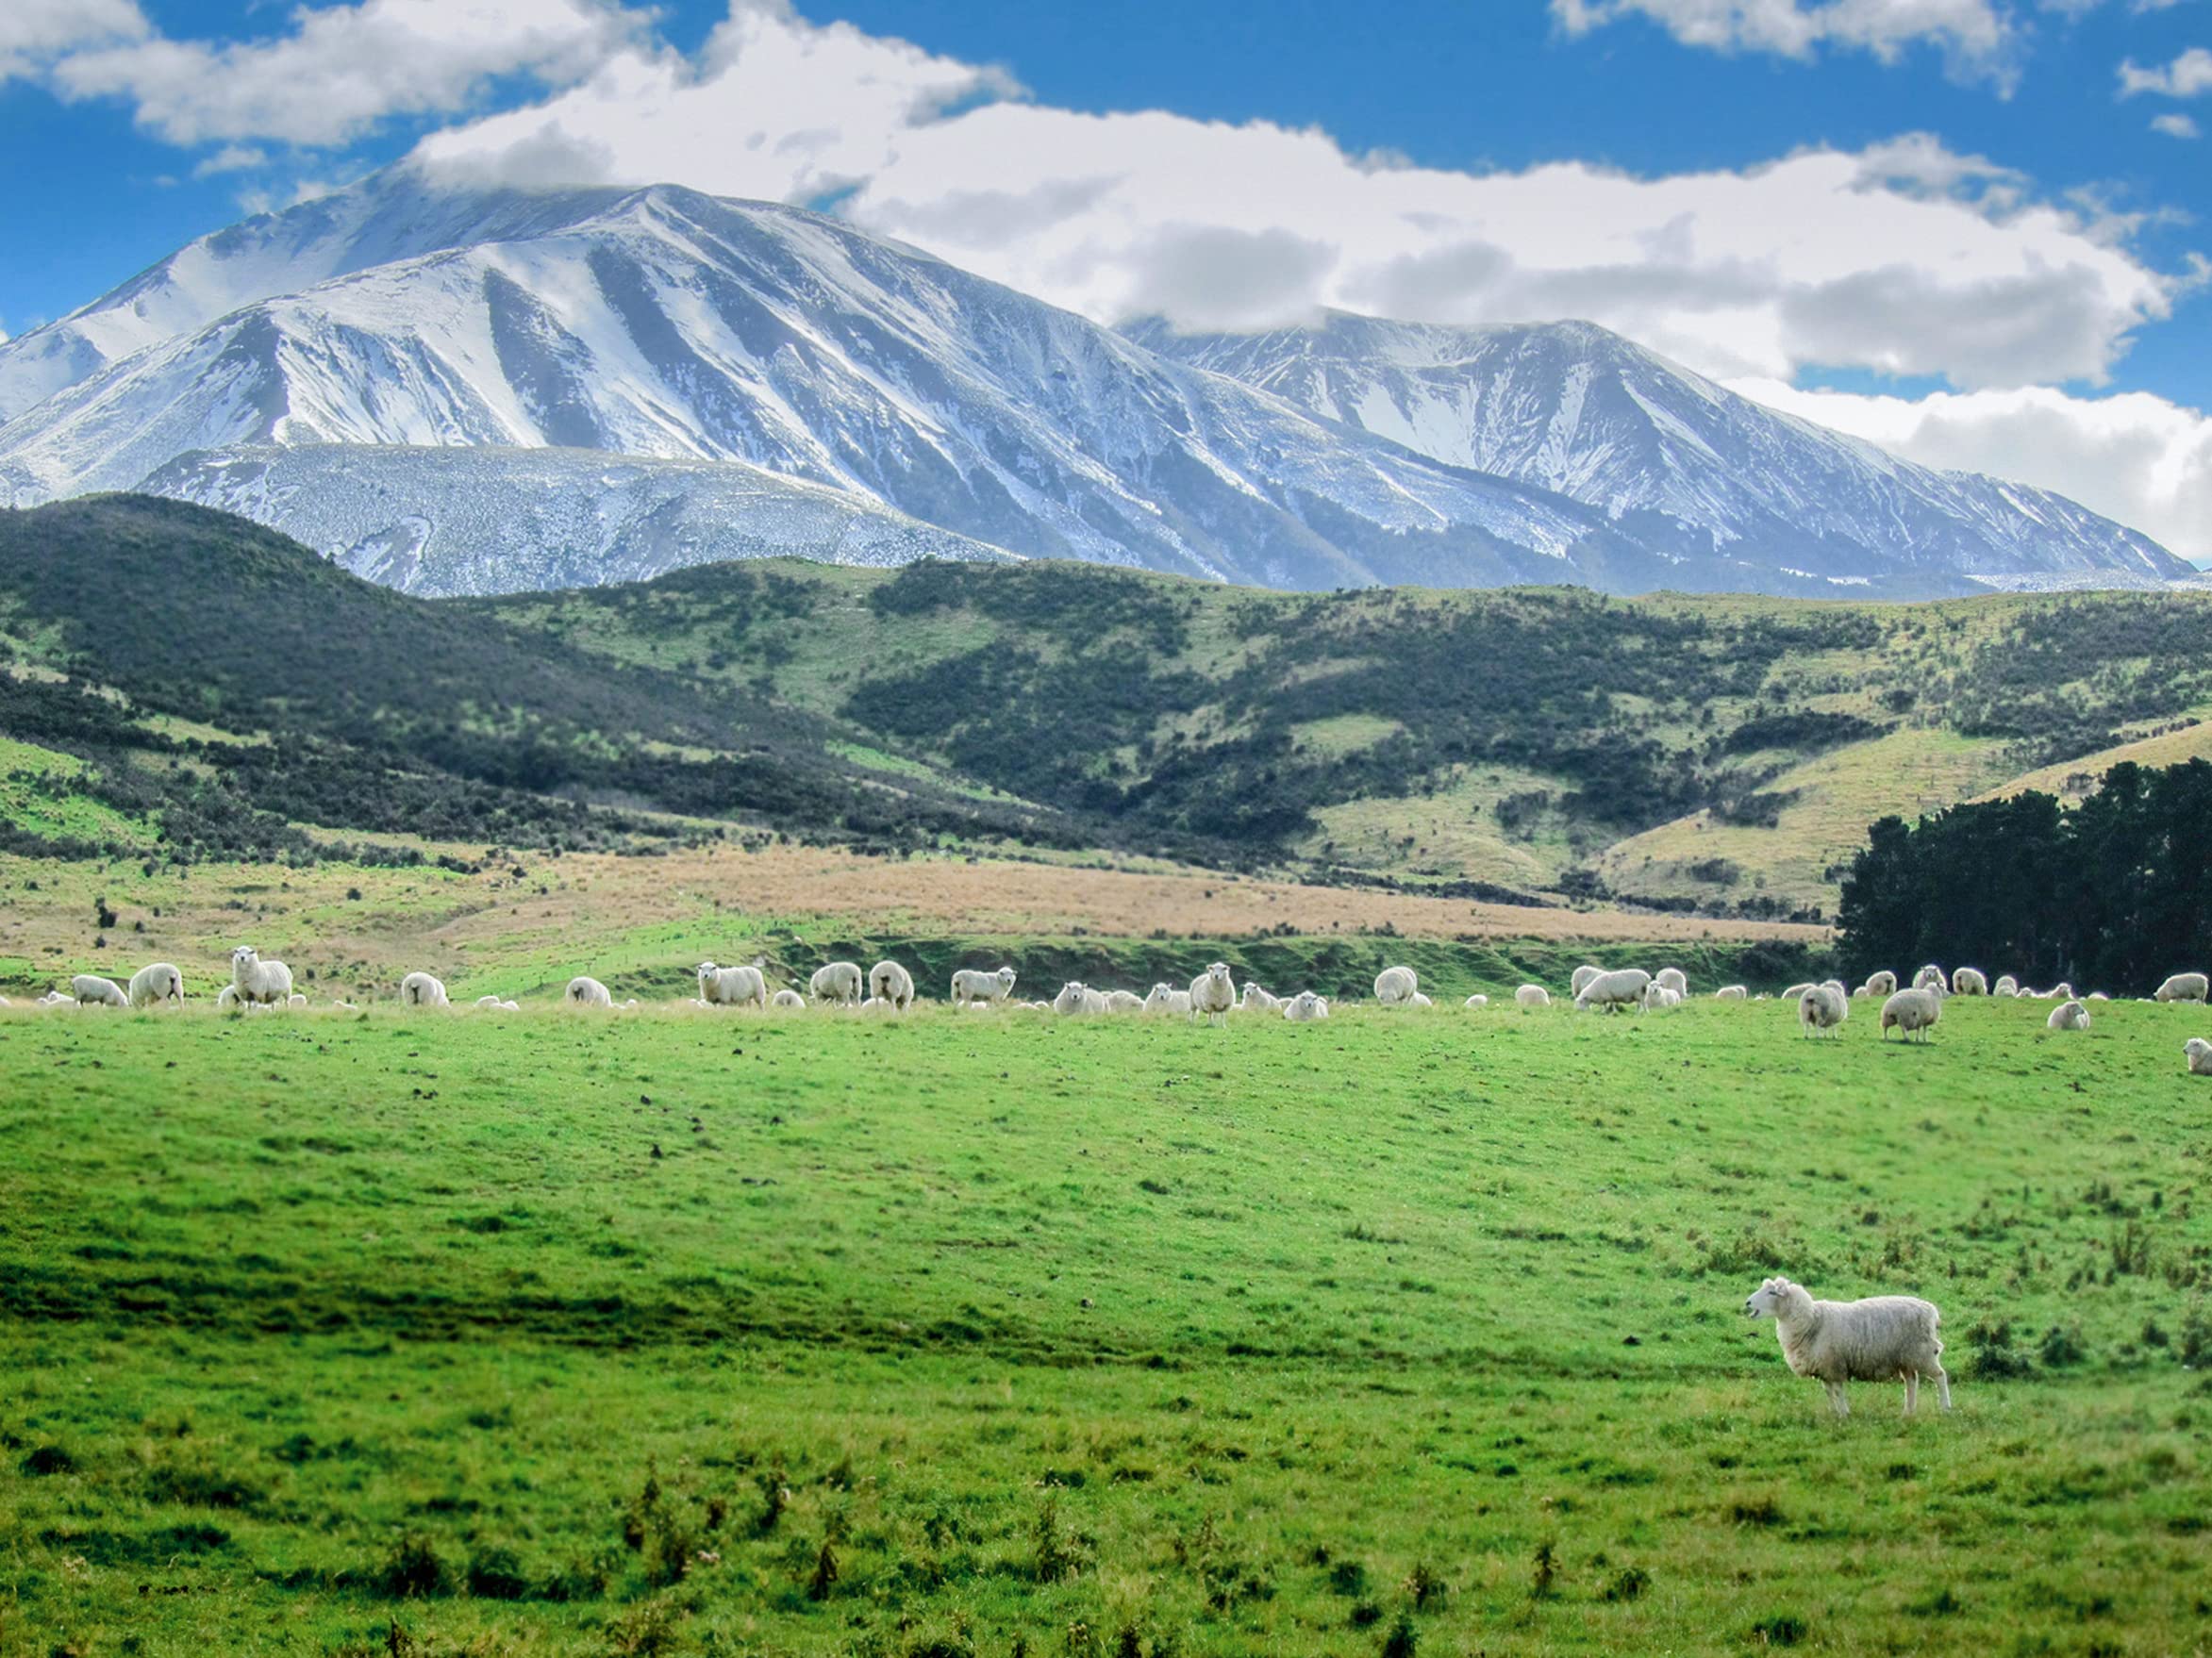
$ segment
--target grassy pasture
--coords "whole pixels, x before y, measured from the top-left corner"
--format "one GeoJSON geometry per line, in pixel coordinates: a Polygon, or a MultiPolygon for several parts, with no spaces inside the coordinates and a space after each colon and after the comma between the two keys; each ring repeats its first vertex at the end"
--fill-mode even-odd
{"type": "Polygon", "coordinates": [[[1954,1003],[1928,1046],[1880,1045],[1862,1003],[1840,1041],[1801,1041],[1781,1004],[1700,1004],[1641,1020],[1498,1009],[1206,1027],[924,1011],[905,1021],[678,1013],[280,1017],[0,1014],[0,1653],[1332,1653],[1825,1650],[2186,1653],[2212,1639],[2211,1221],[2202,1215],[2212,1086],[2180,1068],[2203,1010],[2101,1003],[2090,1034],[2045,1034],[2045,1003],[1954,1003]],[[1910,1289],[1942,1304],[1959,1409],[1902,1423],[1897,1388],[1860,1385],[1841,1425],[1738,1307],[1773,1269],[1832,1296],[1910,1289]]]}

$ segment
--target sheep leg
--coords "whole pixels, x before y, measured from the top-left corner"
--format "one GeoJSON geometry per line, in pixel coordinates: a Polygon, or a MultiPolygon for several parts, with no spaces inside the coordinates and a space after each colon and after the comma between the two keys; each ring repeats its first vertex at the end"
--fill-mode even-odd
{"type": "Polygon", "coordinates": [[[1843,1384],[1839,1383],[1824,1383],[1834,1415],[1839,1419],[1847,1418],[1850,1413],[1843,1384]]]}
{"type": "Polygon", "coordinates": [[[1936,1362],[1933,1366],[1933,1374],[1937,1384],[1941,1410],[1948,1411],[1953,1407],[1947,1373],[1939,1364],[1936,1362]]]}
{"type": "Polygon", "coordinates": [[[1904,1377],[1904,1415],[1909,1418],[1916,1414],[1919,1381],[1918,1371],[1908,1370],[1904,1377]]]}

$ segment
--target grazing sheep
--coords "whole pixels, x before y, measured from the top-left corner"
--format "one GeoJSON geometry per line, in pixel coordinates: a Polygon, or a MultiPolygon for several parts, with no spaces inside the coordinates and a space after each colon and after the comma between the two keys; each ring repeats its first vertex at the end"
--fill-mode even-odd
{"type": "Polygon", "coordinates": [[[1813,987],[1810,982],[1801,982],[1787,988],[1782,994],[1784,999],[1794,1003],[1800,999],[1807,989],[1813,987]]]}
{"type": "Polygon", "coordinates": [[[400,999],[405,1005],[415,1006],[443,1007],[449,1005],[449,998],[445,987],[440,980],[427,972],[414,971],[404,976],[400,987],[400,999]]]}
{"type": "Polygon", "coordinates": [[[1103,1014],[1107,1011],[1106,998],[1103,994],[1078,982],[1068,982],[1054,1000],[1052,1011],[1064,1016],[1103,1014]]]}
{"type": "Polygon", "coordinates": [[[607,1008],[612,1006],[611,993],[604,984],[588,975],[579,975],[569,982],[563,994],[566,1003],[587,1006],[607,1008]]]}
{"type": "Polygon", "coordinates": [[[1863,995],[1887,997],[1898,989],[1896,973],[1884,970],[1870,974],[1860,991],[1863,995]]]}
{"type": "Polygon", "coordinates": [[[780,988],[771,997],[770,1005],[772,1009],[785,1011],[803,1011],[806,1006],[805,998],[795,991],[789,988],[780,988]]]}
{"type": "Polygon", "coordinates": [[[1678,997],[1687,997],[1688,989],[1687,976],[1681,970],[1673,968],[1664,968],[1655,977],[1655,983],[1662,987],[1675,992],[1678,997]]]}
{"type": "Polygon", "coordinates": [[[1149,1015],[1189,1015],[1191,1006],[1189,992],[1164,983],[1156,983],[1142,1003],[1142,1011],[1149,1015]]]}
{"type": "Polygon", "coordinates": [[[1435,1003],[1424,993],[1417,991],[1405,1005],[1417,1010],[1433,1008],[1435,1003]]]}
{"type": "Polygon", "coordinates": [[[973,1002],[992,1004],[1002,1003],[1009,996],[1017,979],[1016,970],[1009,966],[1004,966],[989,973],[973,970],[956,970],[951,979],[951,998],[956,1005],[973,1002]]]}
{"type": "Polygon", "coordinates": [[[1740,985],[1722,987],[1715,992],[1714,1000],[1738,1002],[1749,1000],[1748,988],[1740,985]]]}
{"type": "Polygon", "coordinates": [[[870,971],[867,981],[871,998],[888,1003],[890,1011],[903,1014],[909,1009],[914,1000],[915,988],[911,976],[904,967],[894,961],[886,960],[877,963],[870,971]]]}
{"type": "Polygon", "coordinates": [[[2053,1010],[2047,1020],[2047,1029],[2057,1031],[2086,1031],[2090,1028],[2091,1020],[2088,1009],[2081,1001],[2070,999],[2053,1010]]]}
{"type": "Polygon", "coordinates": [[[1646,989],[1642,1003],[1643,1008],[1647,1011],[1670,1009],[1680,1005],[1684,999],[1684,993],[1669,986],[1661,985],[1655,980],[1646,989]]]}
{"type": "Polygon", "coordinates": [[[1936,992],[1919,987],[1895,991],[1886,1000],[1881,1011],[1881,1036],[1885,1037],[1888,1029],[1896,1027],[1906,1040],[1917,1033],[1924,1042],[1927,1031],[1939,1021],[1942,1010],[1942,997],[1936,992]]]}
{"type": "Polygon", "coordinates": [[[1821,1381],[1836,1417],[1849,1417],[1845,1387],[1850,1381],[1904,1381],[1905,1416],[1916,1412],[1919,1383],[1923,1376],[1935,1380],[1943,1410],[1951,1409],[1949,1378],[1940,1364],[1939,1310],[1926,1300],[1906,1296],[1881,1296],[1846,1302],[1819,1301],[1784,1277],[1767,1278],[1746,1302],[1743,1310],[1747,1318],[1774,1317],[1785,1360],[1793,1374],[1821,1381]]]}
{"type": "Polygon", "coordinates": [[[1192,980],[1189,988],[1189,1017],[1193,1022],[1203,1015],[1211,1025],[1222,1025],[1237,1003],[1237,991],[1229,964],[1216,961],[1203,973],[1192,980]]]}
{"type": "Polygon", "coordinates": [[[1645,993],[1653,982],[1650,974],[1637,968],[1605,972],[1587,982],[1576,997],[1574,1004],[1578,1011],[1600,1007],[1610,1014],[1626,1005],[1642,1008],[1645,993]]]}
{"type": "Polygon", "coordinates": [[[1110,1013],[1133,1013],[1141,1011],[1144,1005],[1143,999],[1129,991],[1121,989],[1106,992],[1106,1011],[1110,1013]]]}
{"type": "Polygon", "coordinates": [[[2104,1002],[2111,1000],[2105,992],[2090,992],[2084,1000],[2090,1002],[2104,1002]]]}
{"type": "Polygon", "coordinates": [[[1969,967],[1960,967],[1952,973],[1951,988],[1953,993],[1964,996],[1985,996],[1988,994],[1988,984],[1987,978],[1979,970],[1969,967]]]}
{"type": "Polygon", "coordinates": [[[1589,963],[1576,968],[1571,979],[1571,997],[1579,997],[1589,982],[1599,976],[1605,970],[1589,963]]]}
{"type": "Polygon", "coordinates": [[[2212,1077],[2212,1042],[2201,1037],[2189,1039],[2185,1045],[2184,1051],[2188,1074],[2212,1077]]]}
{"type": "Polygon", "coordinates": [[[710,1005],[751,1005],[765,1009],[769,1002],[769,994],[763,970],[764,958],[757,958],[753,964],[740,967],[719,967],[710,960],[702,962],[695,970],[701,999],[710,1005]]]}
{"type": "Polygon", "coordinates": [[[255,947],[241,945],[233,950],[233,983],[239,1003],[262,1004],[287,1003],[292,992],[292,974],[281,960],[260,958],[255,947]]]}
{"type": "Polygon", "coordinates": [[[181,974],[174,965],[167,963],[155,963],[140,970],[129,980],[126,995],[132,1008],[142,1008],[161,1003],[171,1003],[181,1006],[184,1001],[181,974]]]}
{"type": "Polygon", "coordinates": [[[227,1011],[239,1006],[241,1003],[241,998],[235,984],[224,986],[218,992],[215,1004],[218,1011],[227,1011]]]}
{"type": "Polygon", "coordinates": [[[1376,1001],[1384,1006],[1394,1006],[1410,1000],[1418,989],[1418,976],[1412,968],[1401,966],[1391,966],[1385,969],[1374,981],[1373,988],[1376,1001]]]}
{"type": "Polygon", "coordinates": [[[1928,964],[1920,969],[1914,976],[1912,988],[1932,990],[1939,994],[1947,993],[1949,981],[1944,970],[1934,964],[1928,964]]]}
{"type": "Polygon", "coordinates": [[[1242,996],[1239,1005],[1242,1010],[1269,1012],[1279,1010],[1283,1003],[1281,999],[1274,996],[1255,982],[1247,982],[1242,988],[1242,996]]]}
{"type": "Polygon", "coordinates": [[[2010,974],[2004,974],[1997,980],[1992,989],[1993,996],[2008,998],[2018,998],[2021,994],[2021,987],[2017,978],[2010,974]]]}
{"type": "Polygon", "coordinates": [[[125,989],[107,978],[90,974],[78,974],[72,979],[72,993],[77,1004],[118,1007],[127,1007],[131,1004],[125,989]]]}
{"type": "Polygon", "coordinates": [[[1469,996],[1462,1005],[1471,1009],[1484,1007],[1489,1004],[1489,999],[1485,993],[1475,993],[1469,996]]]}
{"type": "Polygon", "coordinates": [[[1299,992],[1283,1005],[1283,1016],[1289,1022],[1308,1022],[1324,1020],[1330,1017],[1329,1006],[1325,1000],[1310,990],[1299,992]]]}
{"type": "Polygon", "coordinates": [[[1514,994],[1515,1004],[1522,1009],[1547,1007],[1551,1004],[1551,999],[1547,990],[1542,987],[1531,984],[1524,984],[1517,988],[1514,994]]]}
{"type": "Polygon", "coordinates": [[[817,969],[810,978],[808,993],[817,1001],[856,1007],[864,998],[864,977],[857,964],[838,960],[817,969]]]}
{"type": "Polygon", "coordinates": [[[1809,1036],[1837,1031],[1849,1018],[1849,998],[1837,987],[1830,983],[1807,987],[1798,999],[1798,1010],[1802,1035],[1809,1036]]]}
{"type": "Polygon", "coordinates": [[[2206,974],[2202,972],[2186,972],[2172,975],[2163,982],[2154,994],[2154,1000],[2162,1003],[2183,1001],[2203,1003],[2207,1001],[2208,982],[2206,974]]]}

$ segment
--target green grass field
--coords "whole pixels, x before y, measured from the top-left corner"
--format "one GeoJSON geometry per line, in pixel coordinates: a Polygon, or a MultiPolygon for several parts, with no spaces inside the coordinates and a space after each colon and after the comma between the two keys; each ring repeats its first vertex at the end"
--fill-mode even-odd
{"type": "Polygon", "coordinates": [[[1861,1003],[1839,1042],[1801,1041],[1786,1004],[1700,1004],[1643,1020],[1497,1010],[1192,1026],[924,1011],[906,1020],[728,1015],[0,1015],[0,1654],[415,1653],[1108,1654],[1842,1651],[2154,1654],[2201,1650],[2212,1636],[2212,1219],[2195,1213],[2212,1148],[2212,1083],[2182,1073],[2204,1010],[2099,1003],[2090,1034],[2044,1033],[2045,1003],[1954,1002],[1929,1046],[1881,1045],[1861,1003]],[[1830,1297],[1913,1290],[1942,1304],[1958,1409],[1902,1422],[1900,1388],[1860,1385],[1841,1424],[1738,1307],[1776,1269],[1830,1297]]]}

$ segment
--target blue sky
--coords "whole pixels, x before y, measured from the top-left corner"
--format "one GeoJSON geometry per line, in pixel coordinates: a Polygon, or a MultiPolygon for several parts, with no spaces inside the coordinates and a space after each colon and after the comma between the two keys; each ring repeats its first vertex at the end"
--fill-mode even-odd
{"type": "Polygon", "coordinates": [[[857,221],[1099,317],[1158,308],[1192,326],[1263,326],[1329,305],[1465,323],[1588,314],[1740,389],[1925,459],[2050,482],[2194,554],[2212,553],[2212,337],[2197,268],[2212,245],[2212,0],[1405,0],[1354,8],[1292,0],[1054,8],[999,0],[854,0],[800,7],[678,0],[651,11],[605,0],[367,0],[292,7],[195,0],[7,0],[0,8],[0,137],[10,224],[0,243],[0,327],[19,333],[101,292],[193,236],[411,154],[475,179],[675,181],[727,192],[833,201],[857,221]]]}

